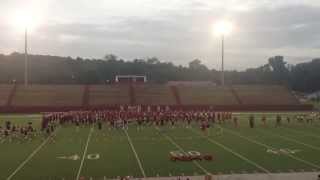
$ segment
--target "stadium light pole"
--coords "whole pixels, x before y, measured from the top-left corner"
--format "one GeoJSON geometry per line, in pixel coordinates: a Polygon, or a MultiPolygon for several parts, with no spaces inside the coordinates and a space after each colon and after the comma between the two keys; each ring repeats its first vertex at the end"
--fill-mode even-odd
{"type": "Polygon", "coordinates": [[[25,52],[24,57],[25,55],[25,60],[24,75],[24,83],[25,87],[27,87],[29,83],[28,82],[28,30],[26,25],[25,30],[25,52]]]}
{"type": "Polygon", "coordinates": [[[215,35],[220,36],[221,38],[221,85],[224,86],[225,84],[225,73],[224,69],[225,51],[225,37],[231,33],[233,27],[231,22],[227,21],[218,21],[214,26],[214,31],[215,35]]]}
{"type": "Polygon", "coordinates": [[[11,21],[12,25],[16,27],[17,30],[24,33],[24,85],[26,88],[29,84],[29,66],[28,59],[29,61],[28,48],[28,36],[32,30],[33,31],[40,23],[40,19],[41,20],[39,15],[35,15],[35,9],[34,11],[28,10],[30,11],[25,10],[21,10],[12,16],[15,18],[12,20],[11,21]]]}
{"type": "Polygon", "coordinates": [[[221,35],[221,41],[222,39],[221,44],[222,42],[221,47],[221,52],[222,50],[221,55],[221,83],[223,87],[225,85],[225,81],[224,66],[224,35],[221,35]]]}

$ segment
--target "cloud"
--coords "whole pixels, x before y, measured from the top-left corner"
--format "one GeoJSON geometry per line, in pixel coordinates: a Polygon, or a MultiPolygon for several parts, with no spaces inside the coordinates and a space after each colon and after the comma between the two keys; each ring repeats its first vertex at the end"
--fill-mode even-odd
{"type": "Polygon", "coordinates": [[[69,34],[62,34],[58,36],[58,40],[62,42],[60,43],[73,43],[82,39],[82,37],[80,36],[69,34]]]}
{"type": "MultiPolygon", "coordinates": [[[[41,26],[34,32],[30,33],[30,51],[35,53],[68,56],[79,56],[101,58],[106,53],[113,53],[127,59],[155,56],[167,61],[185,65],[190,61],[196,58],[202,59],[205,64],[216,69],[220,68],[220,39],[212,36],[211,27],[214,22],[222,18],[227,18],[235,23],[235,30],[232,35],[226,38],[226,61],[227,69],[243,69],[264,64],[269,56],[278,55],[284,55],[288,61],[294,63],[318,56],[320,52],[320,36],[317,31],[320,27],[318,20],[320,16],[320,0],[273,0],[226,0],[222,1],[192,0],[103,0],[96,1],[86,0],[71,0],[65,1],[43,0],[39,1],[34,0],[35,7],[43,6],[45,10],[42,15],[45,20],[41,26]]],[[[7,51],[13,49],[23,51],[23,35],[12,31],[9,26],[2,24],[0,28],[1,51],[7,51]]],[[[21,7],[18,0],[5,0],[0,9],[0,17],[4,18],[10,10],[21,7]]]]}

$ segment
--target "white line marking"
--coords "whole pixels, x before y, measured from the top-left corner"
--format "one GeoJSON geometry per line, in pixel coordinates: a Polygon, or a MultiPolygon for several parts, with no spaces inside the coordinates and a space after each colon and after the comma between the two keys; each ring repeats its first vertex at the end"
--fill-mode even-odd
{"type": "MultiPolygon", "coordinates": [[[[231,153],[241,159],[245,161],[259,169],[269,174],[270,172],[270,171],[258,164],[252,161],[240,154],[227,147],[222,144],[221,144],[218,142],[210,138],[203,136],[205,138],[211,143],[212,143],[219,146],[225,150],[231,153]]],[[[201,134],[199,133],[192,129],[192,131],[196,134],[201,134]]]]}
{"type": "Polygon", "coordinates": [[[127,132],[127,130],[124,130],[127,137],[129,143],[134,154],[137,161],[142,174],[145,179],[146,177],[146,175],[144,170],[140,159],[136,151],[129,135],[127,132]]]}
{"type": "MultiPolygon", "coordinates": [[[[233,130],[226,129],[224,130],[230,133],[230,134],[234,134],[234,135],[246,140],[255,144],[265,147],[269,149],[275,149],[275,148],[269,145],[267,145],[265,144],[252,139],[241,135],[240,134],[233,131],[233,130]]],[[[297,157],[290,154],[284,154],[291,158],[304,163],[310,166],[320,169],[320,166],[308,161],[302,159],[297,157]]]]}
{"type": "MultiPolygon", "coordinates": [[[[45,146],[50,139],[50,138],[52,135],[48,137],[33,151],[15,170],[6,180],[10,180],[15,176],[17,172],[21,170],[33,157],[45,146]]],[[[56,129],[55,133],[53,134],[56,134],[59,129],[56,129]]]]}
{"type": "Polygon", "coordinates": [[[277,134],[266,132],[259,130],[261,132],[268,135],[279,137],[285,140],[293,142],[297,144],[299,144],[310,148],[313,149],[320,151],[320,148],[316,146],[304,143],[295,139],[284,136],[281,135],[276,133],[277,134]]]}
{"type": "Polygon", "coordinates": [[[306,133],[303,131],[301,131],[297,130],[284,127],[281,128],[297,133],[302,134],[303,134],[303,135],[317,138],[320,138],[320,136],[312,133],[306,133]]]}
{"type": "Polygon", "coordinates": [[[89,132],[85,148],[83,154],[79,169],[77,173],[76,180],[79,180],[80,176],[83,166],[86,155],[90,140],[92,135],[93,130],[93,126],[90,130],[90,132],[89,132]]]}
{"type": "MultiPolygon", "coordinates": [[[[163,136],[177,148],[181,151],[185,153],[186,153],[183,148],[173,141],[174,140],[167,135],[163,134],[161,135],[163,136]]],[[[203,167],[197,162],[195,161],[191,161],[206,174],[211,174],[210,172],[203,167]]],[[[155,128],[158,130],[159,132],[159,128],[155,128]]]]}

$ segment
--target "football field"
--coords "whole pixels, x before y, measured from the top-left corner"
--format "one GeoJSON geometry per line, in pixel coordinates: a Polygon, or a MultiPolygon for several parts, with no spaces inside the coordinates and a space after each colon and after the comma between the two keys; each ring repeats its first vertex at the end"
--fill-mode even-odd
{"type": "MultiPolygon", "coordinates": [[[[173,128],[169,126],[158,128],[149,125],[138,131],[136,123],[131,123],[128,129],[110,129],[105,125],[101,131],[96,126],[75,128],[77,127],[70,125],[57,128],[53,138],[40,136],[29,141],[21,142],[0,140],[0,179],[15,180],[27,179],[38,180],[48,179],[53,180],[74,180],[84,177],[88,179],[99,180],[115,178],[122,176],[145,177],[163,177],[184,175],[188,176],[210,174],[272,173],[291,172],[311,172],[320,170],[320,124],[318,120],[310,124],[297,122],[293,120],[289,123],[283,118],[281,127],[275,127],[275,120],[276,114],[267,113],[267,126],[263,125],[260,120],[261,114],[255,114],[256,120],[256,125],[254,129],[249,128],[248,121],[249,113],[238,114],[240,121],[239,127],[236,128],[232,122],[214,125],[206,134],[201,131],[198,125],[187,128],[182,123],[173,128]],[[214,160],[190,161],[171,161],[170,152],[186,154],[195,151],[205,155],[211,155],[214,160]]],[[[15,124],[25,124],[30,121],[39,129],[41,121],[41,115],[0,115],[0,123],[2,127],[5,121],[9,120],[15,124]]],[[[293,113],[285,113],[282,117],[293,116],[293,113]]]]}

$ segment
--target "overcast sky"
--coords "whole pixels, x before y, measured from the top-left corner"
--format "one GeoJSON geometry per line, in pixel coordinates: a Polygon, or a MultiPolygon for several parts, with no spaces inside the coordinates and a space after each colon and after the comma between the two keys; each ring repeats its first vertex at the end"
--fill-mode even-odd
{"type": "Polygon", "coordinates": [[[37,54],[46,54],[64,56],[95,58],[102,58],[105,54],[113,53],[124,59],[129,60],[136,58],[157,57],[163,61],[170,61],[176,64],[186,65],[190,61],[196,58],[201,59],[203,63],[212,68],[220,69],[220,39],[212,34],[212,24],[221,19],[226,19],[234,23],[234,30],[226,39],[226,68],[241,70],[250,67],[255,67],[266,63],[268,57],[276,55],[283,55],[289,63],[295,64],[320,56],[320,0],[186,0],[0,0],[0,53],[8,54],[14,51],[24,52],[23,31],[13,25],[18,14],[31,14],[39,25],[30,30],[29,36],[30,42],[30,53],[37,54]]]}

